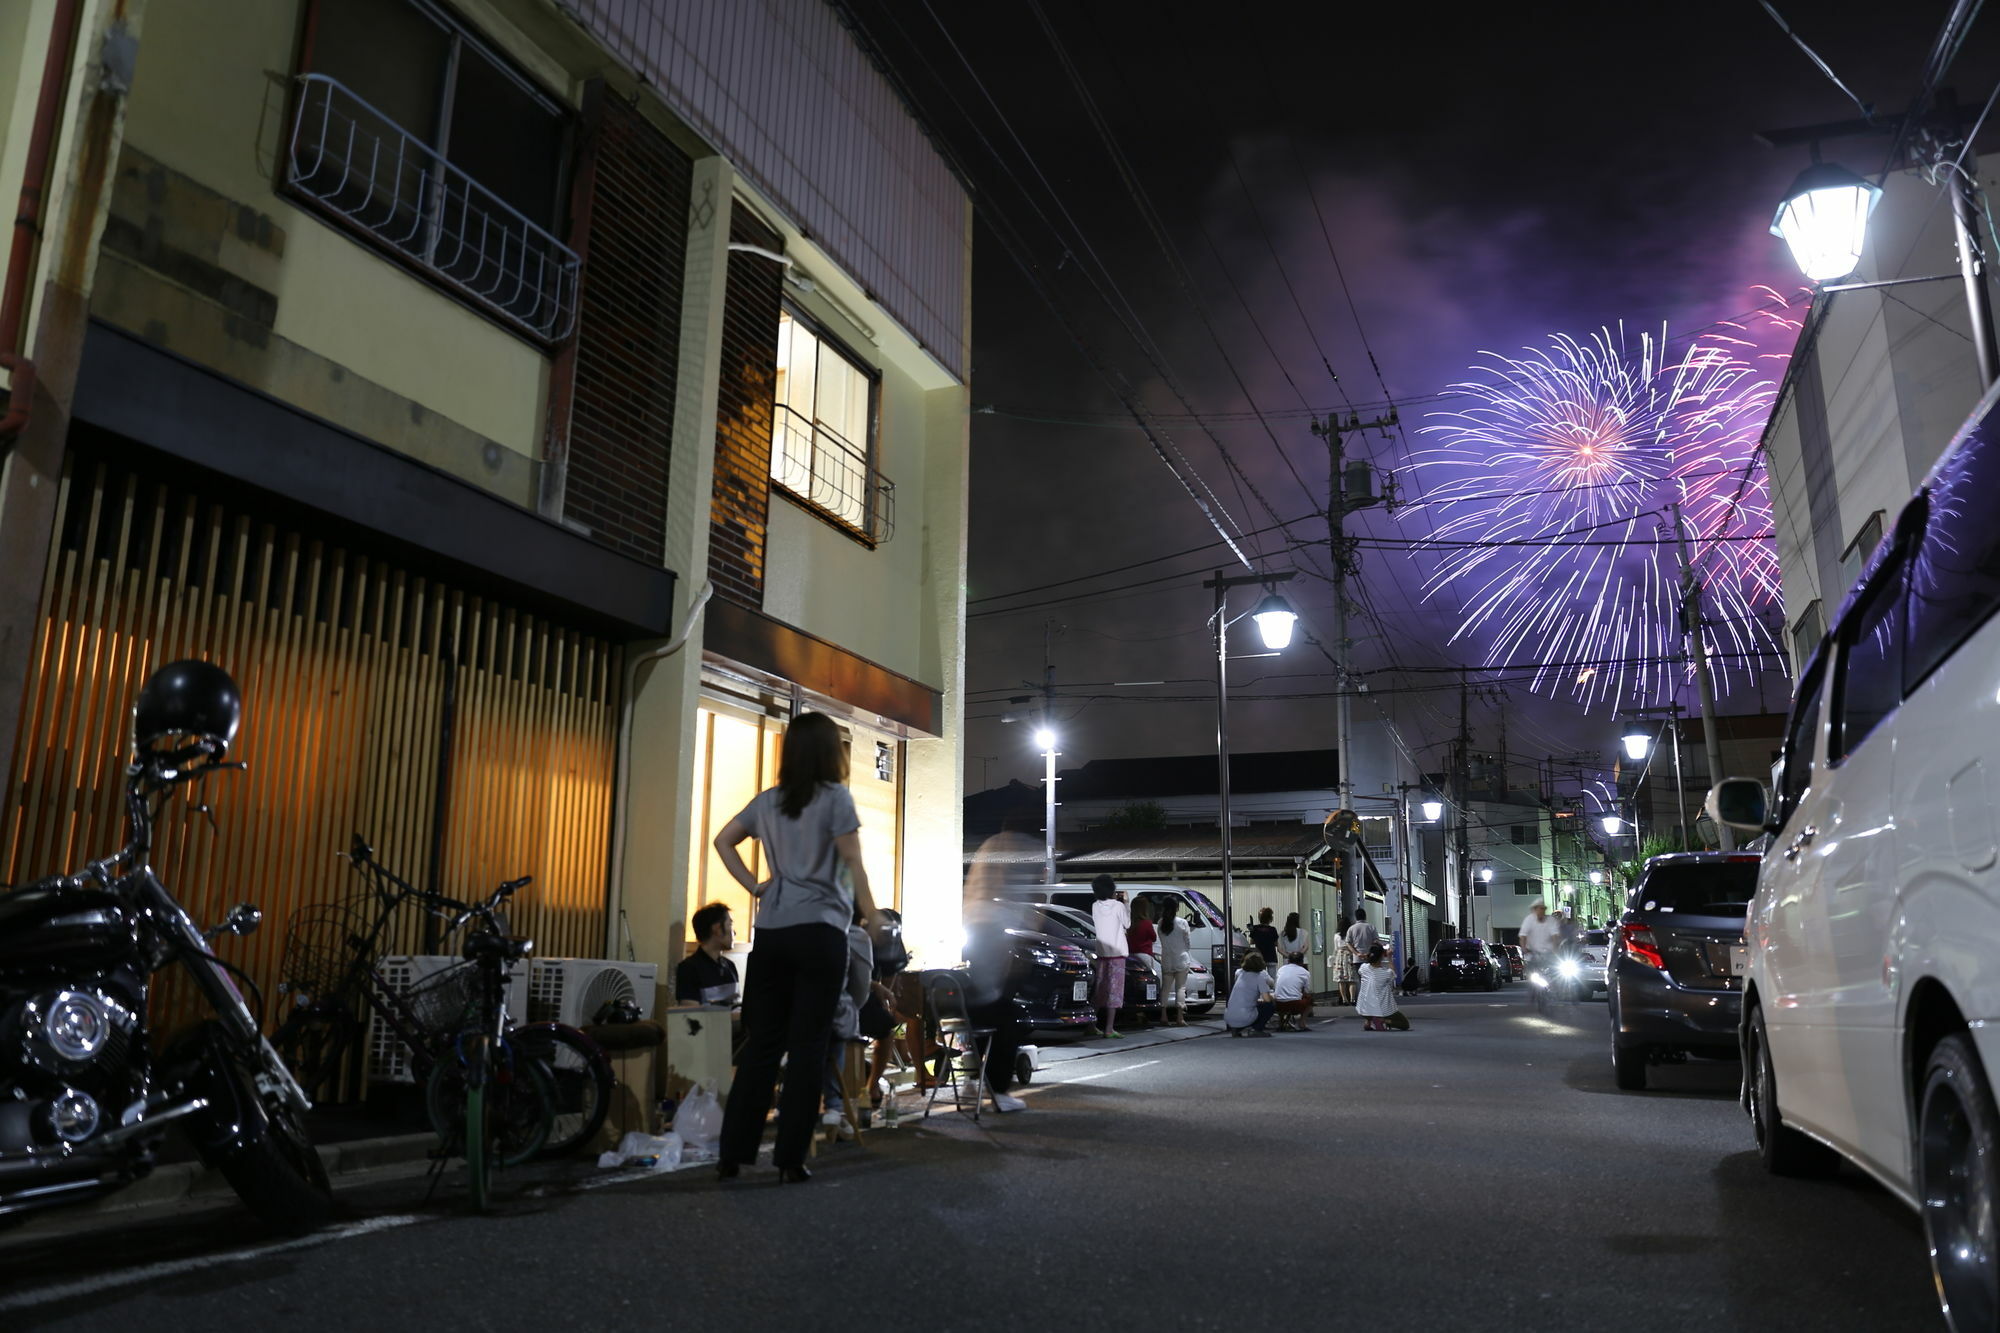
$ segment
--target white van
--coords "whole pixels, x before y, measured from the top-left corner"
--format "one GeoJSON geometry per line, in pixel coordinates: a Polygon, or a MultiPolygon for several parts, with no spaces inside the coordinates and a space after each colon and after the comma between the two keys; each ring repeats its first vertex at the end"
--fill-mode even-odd
{"type": "MultiPolygon", "coordinates": [[[[1190,927],[1191,956],[1207,965],[1221,977],[1224,924],[1221,910],[1203,891],[1182,885],[1120,882],[1117,887],[1126,894],[1128,904],[1135,905],[1143,899],[1152,903],[1158,916],[1169,910],[1190,927]]],[[[996,896],[1017,900],[1048,902],[1089,912],[1096,896],[1089,883],[1046,885],[1012,885],[998,891],[996,896]]],[[[1233,932],[1238,958],[1248,946],[1241,929],[1233,932]]]]}
{"type": "Polygon", "coordinates": [[[1743,1098],[1766,1169],[1785,1175],[1826,1174],[1845,1156],[1921,1214],[1941,1302],[1953,1327],[1990,1329],[2000,1322],[2000,1231],[1991,1202],[2000,1198],[2000,1128],[1990,1072],[2000,1067],[2000,745],[2000,528],[2000,390],[1993,392],[1939,461],[1875,554],[1798,683],[1775,794],[1753,779],[1726,779],[1708,797],[1711,814],[1746,834],[1771,834],[1746,922],[1740,1038],[1745,1072],[1743,1098]]]}

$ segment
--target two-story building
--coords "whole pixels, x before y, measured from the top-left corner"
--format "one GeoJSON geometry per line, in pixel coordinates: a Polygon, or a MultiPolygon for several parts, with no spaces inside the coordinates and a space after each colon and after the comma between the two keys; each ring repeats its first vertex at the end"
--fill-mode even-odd
{"type": "MultiPolygon", "coordinates": [[[[903,907],[917,945],[956,940],[971,214],[966,190],[834,7],[816,0],[564,0],[18,0],[0,8],[0,197],[23,204],[0,310],[6,464],[0,483],[0,714],[9,724],[0,877],[15,883],[117,846],[122,752],[131,697],[150,669],[182,655],[219,661],[243,686],[245,773],[208,784],[217,824],[174,820],[159,860],[199,913],[250,895],[274,918],[353,891],[334,853],[363,832],[384,863],[463,897],[521,873],[536,877],[515,918],[543,954],[679,959],[687,914],[707,900],[749,907],[707,850],[712,831],[773,777],[787,719],[810,707],[843,723],[877,896],[903,907]]],[[[279,974],[283,930],[249,943],[260,982],[279,974]]]]}

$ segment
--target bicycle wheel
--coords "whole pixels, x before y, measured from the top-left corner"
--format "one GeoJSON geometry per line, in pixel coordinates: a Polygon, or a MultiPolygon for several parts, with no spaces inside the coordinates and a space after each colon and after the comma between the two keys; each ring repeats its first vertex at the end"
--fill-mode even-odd
{"type": "MultiPolygon", "coordinates": [[[[511,1041],[500,1049],[502,1057],[483,1070],[483,1110],[494,1166],[515,1167],[533,1158],[546,1142],[556,1100],[553,1079],[540,1061],[517,1054],[511,1041]]],[[[461,1141],[465,1130],[465,1104],[473,1082],[472,1070],[492,1049],[489,1041],[466,1039],[463,1054],[448,1046],[433,1070],[426,1092],[426,1106],[434,1129],[446,1144],[461,1141]]]]}
{"type": "Polygon", "coordinates": [[[508,1041],[522,1059],[533,1059],[544,1066],[553,1080],[554,1111],[547,1140],[541,1152],[546,1156],[565,1156],[579,1151],[597,1135],[608,1115],[614,1080],[608,1057],[588,1037],[572,1028],[555,1024],[537,1024],[510,1032],[508,1041]]]}

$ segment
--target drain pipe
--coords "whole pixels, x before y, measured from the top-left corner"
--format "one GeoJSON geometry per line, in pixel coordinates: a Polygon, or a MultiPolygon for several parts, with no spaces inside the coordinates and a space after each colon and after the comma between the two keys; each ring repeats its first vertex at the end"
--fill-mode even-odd
{"type": "Polygon", "coordinates": [[[78,34],[80,0],[57,0],[25,164],[4,283],[0,290],[0,365],[11,373],[8,408],[0,417],[0,458],[5,455],[28,424],[37,377],[34,362],[23,354],[28,283],[42,228],[42,210],[53,149],[58,131],[78,34]]]}
{"type": "Polygon", "coordinates": [[[637,676],[640,666],[671,656],[685,647],[692,635],[698,618],[714,591],[712,582],[706,580],[686,612],[677,634],[667,644],[634,658],[628,665],[623,683],[614,784],[614,810],[618,825],[612,848],[610,884],[618,899],[607,914],[606,957],[616,954],[615,932],[625,916],[623,882],[626,843],[630,821],[626,809],[629,782],[630,752],[637,676]]]}

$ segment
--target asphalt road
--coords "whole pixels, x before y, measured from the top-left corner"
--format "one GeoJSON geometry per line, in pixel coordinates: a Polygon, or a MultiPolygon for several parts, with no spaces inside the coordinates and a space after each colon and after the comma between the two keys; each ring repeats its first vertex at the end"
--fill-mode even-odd
{"type": "Polygon", "coordinates": [[[524,1180],[496,1216],[470,1218],[406,1180],[354,1195],[348,1225],[304,1244],[273,1249],[237,1214],[154,1225],[0,1253],[0,1327],[9,1330],[470,1329],[880,1329],[887,1322],[948,1329],[1347,1327],[1373,1329],[1926,1329],[1940,1327],[1914,1217],[1856,1171],[1819,1184],[1764,1177],[1735,1099],[1736,1066],[1698,1062],[1657,1071],[1658,1091],[1622,1095],[1612,1087],[1600,1004],[1581,1006],[1560,1024],[1536,1018],[1519,985],[1499,994],[1411,1000],[1412,1032],[1368,1035],[1348,1012],[1319,1030],[1258,1041],[1208,1037],[1063,1064],[1035,1083],[1028,1112],[975,1124],[950,1113],[823,1156],[809,1185],[780,1188],[766,1167],[722,1187],[706,1169],[587,1189],[582,1167],[524,1180]]]}

